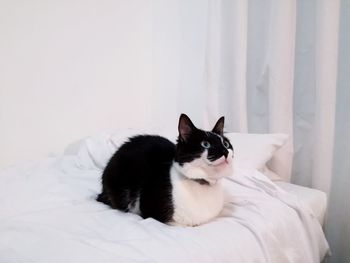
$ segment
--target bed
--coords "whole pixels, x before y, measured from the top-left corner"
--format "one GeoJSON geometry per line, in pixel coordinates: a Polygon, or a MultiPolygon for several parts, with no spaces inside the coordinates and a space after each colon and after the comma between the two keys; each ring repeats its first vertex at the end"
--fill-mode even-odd
{"type": "Polygon", "coordinates": [[[326,207],[326,196],[321,192],[283,182],[274,183],[262,173],[256,169],[245,167],[236,168],[234,174],[223,181],[226,191],[226,205],[219,217],[209,223],[196,227],[182,227],[165,225],[150,218],[143,219],[136,215],[117,211],[95,201],[96,194],[100,191],[100,177],[104,164],[117,145],[113,140],[100,137],[87,147],[81,147],[81,142],[68,148],[64,155],[2,170],[0,174],[0,263],[25,262],[68,262],[215,262],[320,262],[328,252],[328,245],[322,230],[322,224],[326,207]]]}
{"type": "Polygon", "coordinates": [[[289,183],[281,181],[275,181],[274,183],[278,186],[285,191],[298,198],[309,208],[321,224],[322,226],[324,223],[325,215],[327,207],[327,195],[323,192],[319,190],[305,187],[289,183]]]}

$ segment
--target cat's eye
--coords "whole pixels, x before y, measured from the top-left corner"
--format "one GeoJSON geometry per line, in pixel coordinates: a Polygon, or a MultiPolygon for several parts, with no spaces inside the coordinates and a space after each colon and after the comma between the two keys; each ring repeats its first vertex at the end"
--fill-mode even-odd
{"type": "Polygon", "coordinates": [[[230,146],[228,142],[227,141],[223,141],[223,146],[228,149],[230,146]]]}
{"type": "Polygon", "coordinates": [[[208,141],[202,141],[201,144],[202,147],[206,149],[209,149],[211,145],[210,144],[208,141]]]}

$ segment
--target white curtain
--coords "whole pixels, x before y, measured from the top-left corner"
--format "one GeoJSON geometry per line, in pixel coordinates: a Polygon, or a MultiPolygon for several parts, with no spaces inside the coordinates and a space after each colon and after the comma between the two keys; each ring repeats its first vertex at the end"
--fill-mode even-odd
{"type": "Polygon", "coordinates": [[[154,119],[161,123],[174,129],[179,113],[186,112],[200,127],[209,128],[221,114],[226,116],[227,131],[262,133],[282,132],[291,135],[288,144],[269,165],[275,171],[287,181],[325,191],[328,195],[329,203],[325,228],[333,254],[331,262],[350,262],[350,211],[349,207],[350,189],[350,109],[350,0],[212,0],[168,1],[154,0],[153,20],[153,81],[155,88],[155,95],[161,103],[155,110],[154,119]]]}
{"type": "Polygon", "coordinates": [[[291,135],[287,147],[280,151],[270,166],[286,180],[290,180],[292,173],[292,154],[294,149],[296,164],[292,180],[329,192],[332,157],[334,127],[337,62],[339,11],[340,0],[304,1],[243,0],[227,1],[214,0],[209,2],[208,13],[208,27],[206,63],[207,86],[207,118],[209,122],[222,113],[230,119],[228,130],[245,132],[283,132],[291,135]],[[312,159],[311,166],[308,158],[306,171],[303,165],[305,152],[304,145],[312,159]],[[309,110],[312,103],[312,120],[305,120],[302,115],[309,110]],[[303,92],[311,92],[310,102],[304,97],[303,92]],[[309,78],[307,82],[303,83],[303,78],[309,78]],[[309,60],[302,58],[306,54],[309,60]],[[308,75],[302,75],[308,70],[308,75]]]}
{"type": "Polygon", "coordinates": [[[227,116],[229,120],[227,129],[233,131],[248,132],[284,132],[291,135],[288,145],[277,155],[278,161],[274,159],[270,165],[275,171],[286,179],[290,181],[291,169],[291,161],[293,134],[293,94],[296,6],[295,1],[251,1],[239,0],[237,1],[210,1],[208,11],[208,47],[206,64],[208,77],[207,90],[209,95],[207,99],[209,121],[213,122],[212,118],[221,114],[227,116]]]}
{"type": "MultiPolygon", "coordinates": [[[[350,135],[344,135],[345,128],[349,131],[350,120],[344,113],[341,118],[339,114],[346,104],[339,90],[341,83],[348,103],[350,98],[349,61],[342,57],[347,54],[349,59],[349,36],[350,32],[349,17],[350,0],[286,0],[282,1],[272,0],[226,0],[209,0],[208,5],[207,30],[205,60],[206,111],[204,118],[206,123],[213,123],[216,117],[224,114],[229,120],[227,130],[232,131],[266,133],[282,132],[291,135],[288,144],[270,164],[271,168],[288,181],[322,190],[327,193],[331,201],[326,228],[334,253],[331,262],[350,262],[350,211],[339,219],[339,212],[342,208],[338,205],[346,196],[348,201],[350,196],[345,190],[341,195],[338,191],[341,187],[340,182],[350,182],[346,173],[350,169],[339,170],[336,166],[338,162],[345,166],[345,155],[350,156],[350,145],[342,154],[338,153],[336,127],[338,122],[343,125],[337,130],[343,136],[342,140],[350,141],[350,135]],[[340,229],[335,227],[337,220],[343,225],[344,233],[340,243],[335,231],[340,229]],[[339,101],[343,100],[344,105],[336,112],[336,97],[339,101]],[[346,70],[343,79],[339,79],[338,73],[346,70]],[[348,261],[342,261],[347,257],[348,261]]],[[[344,141],[338,142],[344,149],[344,141]]]]}

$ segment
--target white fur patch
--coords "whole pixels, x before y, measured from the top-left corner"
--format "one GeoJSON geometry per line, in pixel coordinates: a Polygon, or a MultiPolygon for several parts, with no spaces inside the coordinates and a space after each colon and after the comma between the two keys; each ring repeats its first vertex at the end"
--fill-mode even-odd
{"type": "Polygon", "coordinates": [[[178,224],[188,226],[196,226],[207,222],[216,217],[222,210],[224,203],[223,190],[220,182],[218,182],[213,185],[200,184],[181,175],[177,169],[173,166],[171,170],[171,178],[173,189],[172,189],[174,208],[173,220],[178,224]]]}
{"type": "Polygon", "coordinates": [[[171,169],[171,180],[173,188],[172,193],[174,205],[174,211],[173,220],[178,224],[190,226],[200,225],[207,222],[217,216],[223,208],[224,203],[223,190],[219,179],[231,175],[233,170],[232,167],[232,158],[233,154],[232,150],[229,150],[228,158],[222,157],[211,163],[207,158],[207,151],[204,152],[201,157],[194,160],[181,166],[177,163],[174,163],[171,169]],[[201,184],[190,179],[203,179],[209,182],[211,184],[201,184]]]}
{"type": "Polygon", "coordinates": [[[137,197],[137,198],[134,204],[133,205],[129,204],[128,207],[129,211],[132,213],[136,214],[141,215],[140,206],[140,197],[137,197]]]}
{"type": "Polygon", "coordinates": [[[196,159],[191,162],[185,163],[181,167],[178,163],[174,163],[175,168],[182,174],[187,177],[193,179],[204,179],[211,183],[215,183],[217,180],[232,174],[233,169],[232,168],[233,152],[230,148],[228,151],[229,153],[227,159],[223,156],[211,163],[207,158],[207,153],[208,155],[207,149],[201,156],[201,157],[196,159]]]}

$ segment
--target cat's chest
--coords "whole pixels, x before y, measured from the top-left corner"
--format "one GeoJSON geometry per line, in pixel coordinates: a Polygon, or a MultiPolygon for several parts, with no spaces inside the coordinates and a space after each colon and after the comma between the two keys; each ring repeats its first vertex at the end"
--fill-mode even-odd
{"type": "Polygon", "coordinates": [[[220,183],[211,186],[207,185],[202,185],[194,181],[181,178],[174,170],[171,175],[172,179],[172,194],[174,209],[173,219],[177,224],[192,226],[199,225],[208,222],[219,214],[223,207],[224,202],[223,191],[220,183]]]}

